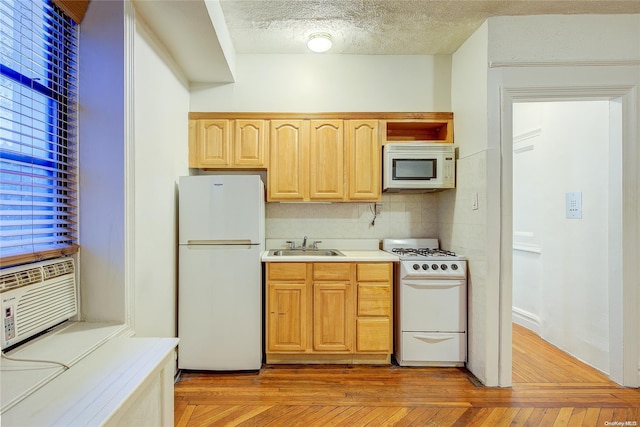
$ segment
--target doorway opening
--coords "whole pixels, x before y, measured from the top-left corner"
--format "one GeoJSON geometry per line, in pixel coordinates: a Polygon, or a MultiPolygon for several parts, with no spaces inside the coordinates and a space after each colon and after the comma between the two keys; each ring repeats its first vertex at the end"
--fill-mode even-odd
{"type": "MultiPolygon", "coordinates": [[[[609,227],[612,222],[620,223],[622,177],[612,167],[621,142],[617,129],[621,129],[621,116],[613,114],[609,99],[591,100],[559,100],[540,102],[515,102],[512,107],[512,202],[513,233],[512,248],[512,315],[514,323],[531,331],[549,343],[599,371],[611,375],[610,290],[622,284],[611,282],[620,278],[610,277],[610,270],[617,262],[611,258],[621,258],[621,241],[609,227]]],[[[520,359],[514,357],[514,383],[527,376],[515,375],[526,370],[515,365],[520,359]]],[[[530,367],[527,372],[546,372],[530,367]]],[[[547,371],[544,379],[553,381],[547,371]]]]}
{"type": "MultiPolygon", "coordinates": [[[[605,251],[593,248],[594,257],[588,268],[597,268],[600,260],[606,260],[608,301],[600,304],[608,306],[609,351],[607,372],[610,379],[624,386],[637,387],[640,382],[638,372],[638,311],[637,307],[639,270],[638,265],[638,216],[639,212],[637,179],[640,159],[637,143],[637,103],[635,91],[629,86],[586,86],[513,87],[501,89],[501,146],[499,160],[500,226],[500,308],[499,312],[500,334],[498,364],[498,383],[502,386],[510,386],[512,382],[513,250],[513,104],[531,102],[590,101],[598,100],[607,102],[609,109],[609,126],[608,159],[602,160],[608,165],[607,236],[608,247],[605,251]]],[[[568,193],[580,193],[580,189],[564,191],[566,205],[568,193]]]]}

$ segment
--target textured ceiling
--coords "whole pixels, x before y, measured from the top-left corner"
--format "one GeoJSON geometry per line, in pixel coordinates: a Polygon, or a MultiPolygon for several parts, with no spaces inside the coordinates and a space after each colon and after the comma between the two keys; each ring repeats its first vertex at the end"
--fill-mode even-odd
{"type": "Polygon", "coordinates": [[[328,52],[334,54],[393,54],[402,55],[425,54],[452,54],[488,17],[502,16],[553,14],[605,14],[640,13],[640,0],[605,1],[591,0],[553,1],[499,0],[454,0],[444,1],[422,0],[219,0],[236,54],[290,54],[309,53],[305,44],[310,34],[317,32],[330,32],[335,46],[328,52]]]}

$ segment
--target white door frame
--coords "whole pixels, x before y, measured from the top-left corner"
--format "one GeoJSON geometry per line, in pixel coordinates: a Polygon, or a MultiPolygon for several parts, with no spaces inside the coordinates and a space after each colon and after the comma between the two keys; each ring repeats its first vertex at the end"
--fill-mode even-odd
{"type": "Polygon", "coordinates": [[[500,169],[501,230],[500,247],[500,317],[499,386],[510,386],[512,382],[512,262],[513,210],[512,201],[513,180],[512,125],[513,113],[512,106],[514,102],[585,100],[610,100],[610,113],[622,116],[622,135],[615,135],[622,146],[611,145],[610,150],[612,160],[610,181],[622,178],[622,194],[618,194],[622,207],[622,212],[610,208],[610,242],[615,248],[609,252],[610,270],[610,371],[611,379],[625,386],[636,387],[640,384],[638,365],[638,320],[639,246],[638,167],[640,163],[639,158],[637,127],[637,104],[636,87],[632,85],[577,87],[500,87],[500,148],[501,152],[500,169]],[[622,246],[622,258],[617,254],[622,246]],[[618,214],[615,219],[611,214],[618,214]]]}

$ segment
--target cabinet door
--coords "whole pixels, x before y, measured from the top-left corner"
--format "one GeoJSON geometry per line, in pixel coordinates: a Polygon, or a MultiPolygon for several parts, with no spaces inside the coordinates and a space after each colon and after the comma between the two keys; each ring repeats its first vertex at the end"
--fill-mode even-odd
{"type": "Polygon", "coordinates": [[[268,172],[268,200],[304,200],[306,191],[306,176],[308,176],[307,147],[306,141],[308,137],[308,121],[300,120],[272,120],[270,124],[270,158],[268,172]]]}
{"type": "Polygon", "coordinates": [[[267,326],[267,352],[301,352],[306,349],[307,337],[306,322],[307,292],[306,283],[270,283],[268,287],[267,304],[268,315],[267,326]]]}
{"type": "Polygon", "coordinates": [[[230,140],[231,124],[231,120],[213,120],[204,119],[198,120],[196,132],[197,157],[200,167],[205,168],[214,168],[229,167],[231,163],[230,140]]]}
{"type": "Polygon", "coordinates": [[[352,351],[353,329],[353,318],[354,320],[352,290],[349,283],[314,283],[313,308],[313,343],[315,351],[340,352],[348,352],[352,351]]]}
{"type": "Polygon", "coordinates": [[[344,133],[342,120],[312,120],[310,124],[309,159],[309,199],[314,200],[344,200],[345,196],[344,185],[345,178],[344,169],[344,133]]]}
{"type": "Polygon", "coordinates": [[[390,354],[392,350],[391,326],[389,318],[357,318],[357,325],[356,352],[363,353],[370,352],[390,354]]]}
{"type": "Polygon", "coordinates": [[[233,150],[234,154],[233,159],[233,165],[242,168],[255,168],[257,169],[266,167],[266,131],[267,125],[265,120],[240,120],[235,120],[233,143],[233,150]]]}
{"type": "Polygon", "coordinates": [[[349,120],[347,124],[348,180],[348,200],[369,201],[379,201],[381,197],[381,147],[379,137],[379,122],[375,120],[349,120]]]}

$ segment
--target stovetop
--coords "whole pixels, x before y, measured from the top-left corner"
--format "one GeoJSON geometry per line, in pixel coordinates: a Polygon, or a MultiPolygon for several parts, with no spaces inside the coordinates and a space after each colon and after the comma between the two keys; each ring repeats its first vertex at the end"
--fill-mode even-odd
{"type": "Polygon", "coordinates": [[[391,248],[390,252],[391,252],[402,257],[425,257],[456,257],[455,252],[440,249],[424,248],[391,248]]]}
{"type": "Polygon", "coordinates": [[[438,243],[438,239],[383,239],[382,249],[388,252],[398,255],[400,259],[400,263],[399,276],[401,280],[418,279],[466,279],[467,262],[465,257],[455,254],[454,252],[440,249],[438,243]]]}
{"type": "Polygon", "coordinates": [[[462,260],[466,258],[458,255],[454,252],[439,248],[438,240],[426,238],[407,238],[405,239],[384,239],[382,249],[388,252],[398,255],[401,261],[410,261],[433,260],[441,261],[456,260],[462,260]]]}

